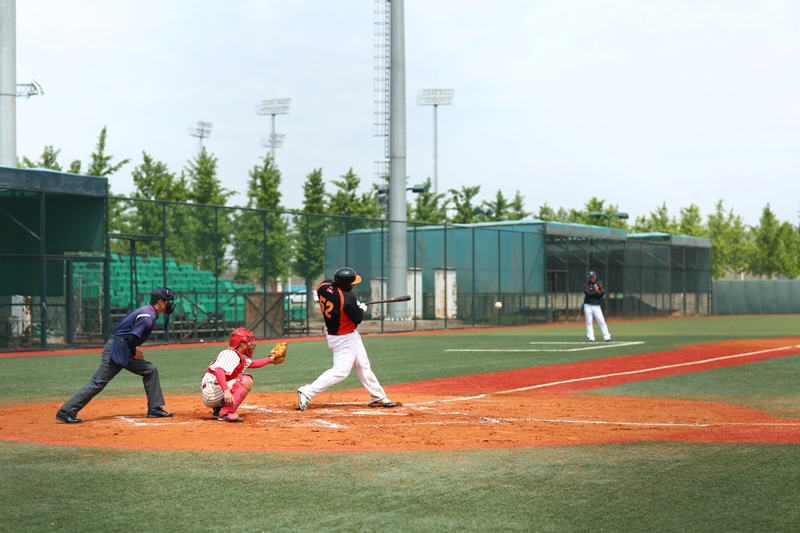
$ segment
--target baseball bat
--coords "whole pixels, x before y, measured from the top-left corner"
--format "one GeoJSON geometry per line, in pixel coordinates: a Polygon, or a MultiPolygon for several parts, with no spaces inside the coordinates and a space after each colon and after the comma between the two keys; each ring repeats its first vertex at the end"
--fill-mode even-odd
{"type": "Polygon", "coordinates": [[[409,295],[402,296],[381,300],[376,301],[364,302],[365,305],[388,303],[407,301],[411,301],[411,296],[409,295]]]}

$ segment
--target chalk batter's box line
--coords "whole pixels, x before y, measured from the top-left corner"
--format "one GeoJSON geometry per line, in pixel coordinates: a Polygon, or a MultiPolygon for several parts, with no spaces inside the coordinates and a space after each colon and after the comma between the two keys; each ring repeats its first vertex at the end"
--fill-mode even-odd
{"type": "Polygon", "coordinates": [[[528,349],[446,349],[445,352],[499,352],[503,353],[522,352],[546,352],[550,353],[557,352],[574,352],[590,350],[596,350],[614,347],[619,347],[644,344],[644,341],[629,341],[631,342],[608,343],[548,343],[536,343],[532,342],[529,344],[572,344],[570,345],[579,344],[584,346],[578,348],[560,349],[555,348],[549,349],[540,349],[536,348],[528,349]]]}

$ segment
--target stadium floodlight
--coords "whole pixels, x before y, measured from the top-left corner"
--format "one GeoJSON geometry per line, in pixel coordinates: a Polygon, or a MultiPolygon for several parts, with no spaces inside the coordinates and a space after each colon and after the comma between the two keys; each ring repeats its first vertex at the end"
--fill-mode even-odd
{"type": "Polygon", "coordinates": [[[269,137],[263,137],[261,140],[261,146],[271,148],[281,148],[283,144],[285,138],[285,134],[276,134],[272,133],[269,137]]]}
{"type": "Polygon", "coordinates": [[[591,218],[596,219],[603,217],[607,218],[607,227],[611,228],[610,227],[612,217],[613,218],[626,219],[630,218],[629,217],[628,213],[622,212],[611,214],[607,214],[602,212],[596,211],[590,211],[589,214],[591,218]]]}
{"type": "Polygon", "coordinates": [[[275,162],[275,149],[282,146],[286,134],[276,134],[275,129],[275,116],[279,114],[288,114],[291,101],[291,98],[275,98],[271,99],[264,99],[261,103],[256,105],[256,115],[271,115],[271,134],[267,140],[262,139],[262,146],[266,146],[271,148],[271,157],[275,162]]]}
{"type": "Polygon", "coordinates": [[[437,116],[437,109],[439,105],[452,105],[454,96],[454,89],[428,88],[430,89],[423,89],[418,95],[418,105],[428,105],[433,106],[433,132],[434,146],[433,177],[434,193],[438,193],[438,165],[437,116]]]}
{"type": "Polygon", "coordinates": [[[211,132],[212,128],[212,123],[202,121],[198,121],[196,126],[189,126],[189,135],[195,137],[199,137],[199,152],[202,152],[202,147],[203,139],[210,137],[211,132]]]}

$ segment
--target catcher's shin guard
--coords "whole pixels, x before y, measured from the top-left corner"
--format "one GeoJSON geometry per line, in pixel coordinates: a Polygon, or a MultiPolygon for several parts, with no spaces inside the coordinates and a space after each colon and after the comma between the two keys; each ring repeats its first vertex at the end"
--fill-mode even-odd
{"type": "Polygon", "coordinates": [[[242,374],[233,386],[231,390],[235,401],[229,405],[225,405],[220,411],[220,416],[224,416],[235,413],[252,388],[252,377],[247,374],[242,374]]]}

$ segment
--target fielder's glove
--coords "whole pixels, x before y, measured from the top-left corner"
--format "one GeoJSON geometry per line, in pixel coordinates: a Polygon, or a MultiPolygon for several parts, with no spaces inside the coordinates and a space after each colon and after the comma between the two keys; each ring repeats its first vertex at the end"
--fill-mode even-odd
{"type": "Polygon", "coordinates": [[[273,358],[273,364],[281,364],[285,360],[287,352],[288,342],[279,342],[274,346],[270,352],[269,356],[273,358]]]}
{"type": "Polygon", "coordinates": [[[357,300],[357,305],[362,311],[362,312],[366,313],[368,306],[364,303],[357,300]]]}

